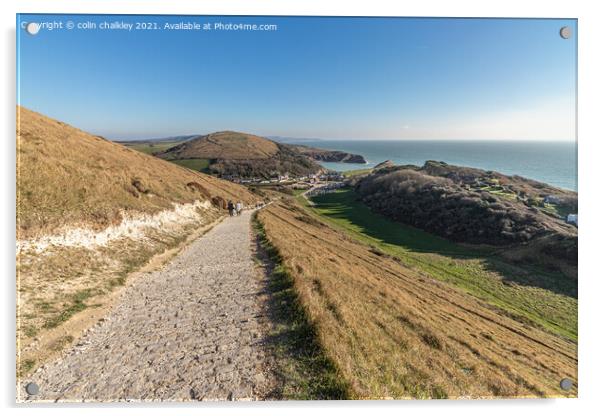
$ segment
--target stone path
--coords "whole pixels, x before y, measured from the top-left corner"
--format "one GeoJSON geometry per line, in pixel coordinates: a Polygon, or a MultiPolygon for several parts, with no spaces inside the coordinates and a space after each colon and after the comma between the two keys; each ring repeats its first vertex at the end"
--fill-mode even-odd
{"type": "Polygon", "coordinates": [[[59,360],[38,370],[25,383],[32,381],[39,385],[39,393],[27,400],[94,401],[140,400],[235,400],[261,398],[269,391],[272,381],[269,371],[270,359],[265,347],[266,317],[263,304],[265,277],[261,276],[252,260],[251,212],[245,211],[241,216],[227,219],[195,241],[162,269],[140,277],[125,289],[121,299],[104,321],[85,334],[77,345],[59,360]]]}

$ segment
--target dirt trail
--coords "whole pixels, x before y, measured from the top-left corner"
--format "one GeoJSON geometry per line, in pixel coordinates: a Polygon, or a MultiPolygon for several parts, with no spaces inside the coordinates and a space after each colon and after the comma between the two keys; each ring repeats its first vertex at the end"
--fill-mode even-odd
{"type": "Polygon", "coordinates": [[[265,348],[266,318],[263,301],[265,280],[252,260],[251,212],[245,211],[241,216],[228,219],[195,241],[161,270],[142,276],[128,287],[104,321],[87,332],[76,345],[55,362],[43,367],[26,380],[18,392],[20,400],[101,401],[132,400],[239,400],[265,397],[273,382],[269,372],[270,358],[265,348]],[[28,397],[23,387],[31,380],[39,386],[39,394],[28,397]]]}

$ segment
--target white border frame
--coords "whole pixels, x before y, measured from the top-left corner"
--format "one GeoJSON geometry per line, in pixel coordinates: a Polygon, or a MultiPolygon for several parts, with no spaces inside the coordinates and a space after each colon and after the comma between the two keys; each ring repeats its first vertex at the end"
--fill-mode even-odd
{"type": "Polygon", "coordinates": [[[395,414],[402,412],[417,412],[428,415],[474,414],[505,415],[516,412],[544,413],[550,415],[573,413],[589,413],[600,406],[597,400],[601,366],[599,354],[601,336],[598,319],[601,315],[602,277],[595,261],[602,232],[599,210],[601,199],[599,164],[601,131],[600,102],[600,75],[602,71],[600,55],[602,35],[602,15],[595,10],[596,2],[508,0],[504,1],[446,0],[415,1],[410,3],[373,0],[358,3],[342,0],[213,0],[168,0],[89,0],[77,2],[70,0],[22,0],[18,2],[5,1],[0,3],[3,34],[2,75],[4,98],[0,103],[5,146],[0,170],[4,194],[0,224],[4,234],[0,240],[4,274],[3,330],[2,355],[2,403],[10,412],[55,414],[80,413],[85,408],[93,414],[103,415],[108,412],[162,415],[167,409],[176,407],[178,412],[189,414],[208,411],[212,414],[228,414],[236,411],[259,415],[283,413],[305,415],[309,412],[323,414],[338,410],[354,415],[372,412],[395,414]],[[416,16],[449,17],[536,17],[577,18],[579,27],[579,48],[578,93],[580,226],[579,301],[579,399],[559,399],[471,401],[351,402],[285,402],[200,404],[194,405],[106,405],[94,408],[83,405],[31,406],[15,405],[14,355],[15,351],[15,262],[14,258],[15,216],[15,16],[16,12],[29,13],[191,14],[220,15],[308,15],[331,16],[416,16]]]}

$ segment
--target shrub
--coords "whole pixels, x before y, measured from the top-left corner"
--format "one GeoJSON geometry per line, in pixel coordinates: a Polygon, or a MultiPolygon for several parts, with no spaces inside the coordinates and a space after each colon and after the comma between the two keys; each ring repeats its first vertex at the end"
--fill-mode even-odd
{"type": "MultiPolygon", "coordinates": [[[[538,210],[535,205],[541,203],[541,199],[530,194],[527,203],[534,205],[531,209],[520,200],[514,199],[508,200],[485,191],[477,192],[467,184],[491,184],[507,191],[513,183],[513,179],[493,172],[486,172],[476,169],[451,166],[441,162],[430,161],[422,168],[411,168],[405,167],[392,170],[380,170],[358,179],[355,185],[355,189],[361,200],[374,210],[390,218],[454,240],[469,243],[482,243],[498,245],[504,245],[528,241],[540,235],[558,231],[550,226],[550,218],[538,210]]],[[[534,189],[532,181],[518,185],[526,195],[526,189],[534,189]]]]}

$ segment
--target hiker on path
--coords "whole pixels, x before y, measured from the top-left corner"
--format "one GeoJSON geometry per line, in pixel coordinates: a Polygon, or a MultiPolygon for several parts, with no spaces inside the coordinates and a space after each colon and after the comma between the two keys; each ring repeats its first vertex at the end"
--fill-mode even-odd
{"type": "Polygon", "coordinates": [[[235,208],[233,203],[231,202],[233,201],[228,201],[227,208],[231,217],[234,215],[234,208],[235,208]]]}
{"type": "Polygon", "coordinates": [[[242,213],[242,209],[243,207],[242,202],[238,201],[240,202],[237,202],[236,207],[237,215],[240,215],[241,211],[242,213]]]}

